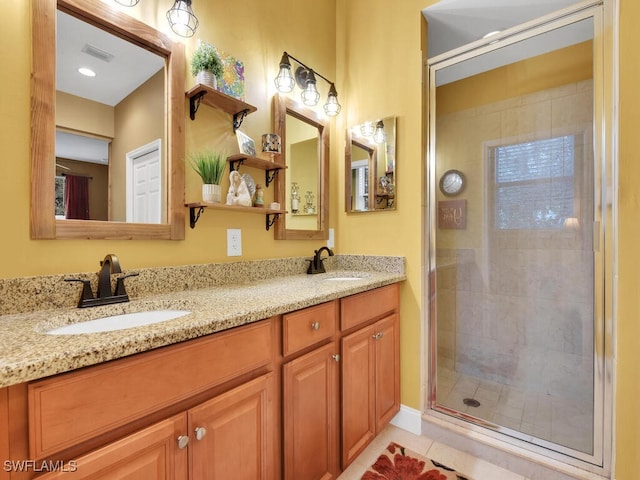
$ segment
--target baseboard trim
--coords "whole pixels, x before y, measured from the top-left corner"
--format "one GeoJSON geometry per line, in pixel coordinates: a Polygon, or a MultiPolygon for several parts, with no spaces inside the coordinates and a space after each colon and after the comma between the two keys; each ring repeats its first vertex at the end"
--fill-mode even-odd
{"type": "Polygon", "coordinates": [[[422,415],[420,411],[401,404],[399,413],[392,419],[390,423],[395,426],[410,432],[416,435],[421,435],[422,431],[422,415]]]}

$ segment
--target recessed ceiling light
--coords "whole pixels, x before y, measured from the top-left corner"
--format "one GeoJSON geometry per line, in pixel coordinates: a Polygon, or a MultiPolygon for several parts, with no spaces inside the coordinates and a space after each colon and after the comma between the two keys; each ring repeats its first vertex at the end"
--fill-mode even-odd
{"type": "Polygon", "coordinates": [[[95,77],[96,75],[96,73],[92,70],[86,67],[80,67],[79,69],[78,67],[78,72],[88,77],[95,77]]]}

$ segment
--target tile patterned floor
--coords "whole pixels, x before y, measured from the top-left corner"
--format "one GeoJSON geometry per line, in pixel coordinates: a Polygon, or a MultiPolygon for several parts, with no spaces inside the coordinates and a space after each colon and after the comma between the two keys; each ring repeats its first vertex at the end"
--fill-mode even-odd
{"type": "Polygon", "coordinates": [[[438,375],[438,403],[449,408],[543,439],[587,453],[592,451],[592,416],[593,408],[592,399],[575,400],[530,392],[498,383],[479,379],[447,370],[441,369],[438,375]],[[476,407],[462,403],[465,398],[478,400],[480,405],[476,407]]]}
{"type": "Polygon", "coordinates": [[[382,431],[356,460],[339,476],[337,480],[360,480],[362,475],[391,441],[398,443],[418,453],[457,470],[461,475],[465,475],[471,480],[528,480],[522,476],[442,444],[424,436],[418,436],[390,424],[382,431]]]}

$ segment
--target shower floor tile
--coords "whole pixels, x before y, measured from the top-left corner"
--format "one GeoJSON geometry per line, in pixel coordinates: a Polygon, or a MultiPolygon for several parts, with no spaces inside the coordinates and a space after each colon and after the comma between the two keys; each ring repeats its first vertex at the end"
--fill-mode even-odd
{"type": "Polygon", "coordinates": [[[441,368],[438,373],[437,399],[439,405],[487,421],[580,451],[590,452],[592,447],[592,405],[590,401],[572,401],[568,399],[544,394],[528,392],[518,388],[465,375],[441,368]],[[474,406],[473,400],[477,400],[480,405],[474,406]]]}

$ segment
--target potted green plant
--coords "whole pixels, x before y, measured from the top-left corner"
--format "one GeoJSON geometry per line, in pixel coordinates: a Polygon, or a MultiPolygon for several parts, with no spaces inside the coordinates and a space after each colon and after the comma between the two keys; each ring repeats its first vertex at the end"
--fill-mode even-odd
{"type": "Polygon", "coordinates": [[[213,88],[217,88],[217,79],[222,77],[223,71],[223,65],[214,46],[204,41],[200,41],[195,51],[191,60],[191,67],[192,75],[196,77],[196,81],[201,84],[207,85],[213,88]]]}
{"type": "Polygon", "coordinates": [[[202,201],[208,203],[221,203],[221,189],[220,185],[226,165],[226,158],[225,154],[208,150],[204,150],[190,154],[189,157],[192,169],[201,177],[203,183],[202,190],[202,201]]]}

